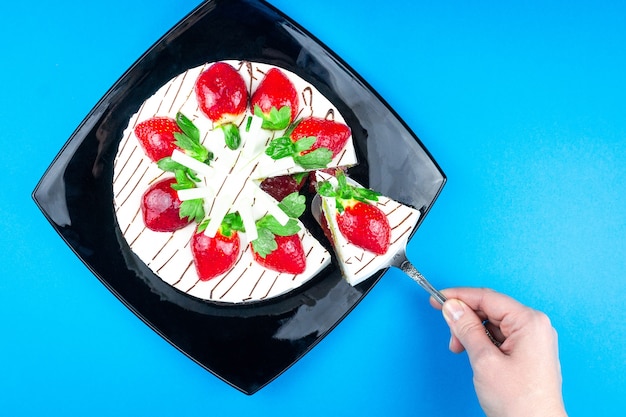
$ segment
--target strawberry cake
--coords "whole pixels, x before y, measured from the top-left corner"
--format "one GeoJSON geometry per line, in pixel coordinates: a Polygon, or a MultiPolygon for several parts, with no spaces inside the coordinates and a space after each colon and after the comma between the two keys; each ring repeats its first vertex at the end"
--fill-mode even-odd
{"type": "Polygon", "coordinates": [[[119,146],[114,165],[113,195],[116,218],[120,229],[132,251],[162,280],[176,289],[199,299],[227,303],[247,303],[270,299],[300,287],[330,264],[331,256],[298,219],[308,208],[300,190],[309,179],[324,184],[320,192],[338,260],[348,282],[354,285],[371,275],[392,256],[397,246],[406,243],[420,213],[383,197],[374,206],[381,207],[389,236],[375,246],[352,239],[359,233],[344,232],[333,211],[351,212],[353,205],[337,208],[333,194],[344,181],[343,169],[358,164],[350,129],[336,107],[312,85],[290,71],[272,65],[243,61],[228,60],[206,64],[188,70],[172,79],[146,100],[130,119],[119,146]],[[337,178],[323,172],[339,173],[337,178]]]}
{"type": "Polygon", "coordinates": [[[352,285],[357,285],[379,270],[389,265],[395,254],[404,249],[421,215],[420,211],[400,203],[371,190],[364,188],[357,183],[346,178],[341,171],[336,177],[317,171],[318,191],[321,197],[320,220],[326,235],[332,243],[344,278],[352,285]]]}
{"type": "Polygon", "coordinates": [[[313,86],[292,72],[270,65],[240,61],[221,61],[190,69],[172,79],[146,100],[130,119],[119,146],[114,165],[113,194],[117,223],[132,251],[162,280],[183,292],[200,299],[231,303],[244,303],[272,298],[301,286],[330,263],[330,254],[309,232],[298,219],[304,210],[304,197],[297,193],[310,171],[320,168],[347,167],[357,163],[350,131],[338,110],[313,86]]]}

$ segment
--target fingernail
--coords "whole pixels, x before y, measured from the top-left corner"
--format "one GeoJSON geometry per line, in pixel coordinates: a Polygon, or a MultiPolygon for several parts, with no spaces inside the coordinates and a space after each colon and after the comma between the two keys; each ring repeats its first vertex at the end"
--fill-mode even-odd
{"type": "Polygon", "coordinates": [[[450,321],[456,322],[462,317],[465,311],[463,306],[459,300],[449,300],[443,304],[442,310],[445,318],[450,321]]]}

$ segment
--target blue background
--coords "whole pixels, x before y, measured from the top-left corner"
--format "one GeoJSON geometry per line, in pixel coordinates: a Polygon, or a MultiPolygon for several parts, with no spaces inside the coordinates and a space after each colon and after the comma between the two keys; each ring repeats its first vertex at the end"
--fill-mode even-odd
{"type": "MultiPolygon", "coordinates": [[[[328,45],[374,87],[420,137],[449,177],[442,194],[409,246],[409,257],[439,288],[464,285],[493,287],[549,314],[559,333],[566,405],[571,415],[621,415],[626,408],[625,285],[626,258],[626,3],[618,1],[387,1],[319,0],[314,2],[270,1],[328,45]]],[[[483,415],[475,398],[466,354],[454,355],[447,350],[449,333],[439,313],[429,306],[425,292],[396,270],[387,274],[351,315],[305,357],[267,387],[251,397],[236,391],[193,363],[136,318],[76,259],[35,207],[29,194],[62,145],[103,94],[150,45],[200,3],[196,0],[164,1],[110,0],[106,2],[13,2],[3,7],[0,119],[4,180],[0,220],[0,415],[258,415],[291,416],[295,413],[343,415],[483,415]]]]}

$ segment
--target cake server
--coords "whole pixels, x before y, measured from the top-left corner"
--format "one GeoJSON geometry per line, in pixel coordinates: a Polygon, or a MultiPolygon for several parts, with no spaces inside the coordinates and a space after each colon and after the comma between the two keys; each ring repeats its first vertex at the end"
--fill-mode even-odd
{"type": "MultiPolygon", "coordinates": [[[[446,301],[446,297],[441,292],[434,288],[432,284],[427,280],[423,274],[419,272],[415,266],[411,263],[406,254],[406,244],[399,249],[387,263],[381,266],[381,269],[392,266],[398,268],[404,272],[425,290],[441,305],[446,301]]],[[[320,226],[322,225],[321,197],[317,193],[312,200],[311,211],[313,216],[320,226]]],[[[486,334],[493,344],[498,347],[503,343],[495,339],[487,327],[488,320],[484,320],[483,324],[486,334]]]]}

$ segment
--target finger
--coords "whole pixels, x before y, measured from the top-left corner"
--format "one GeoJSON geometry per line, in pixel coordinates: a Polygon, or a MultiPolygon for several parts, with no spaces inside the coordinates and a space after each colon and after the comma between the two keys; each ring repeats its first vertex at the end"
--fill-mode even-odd
{"type": "Polygon", "coordinates": [[[429,301],[432,307],[438,310],[440,310],[442,309],[442,305],[438,302],[440,301],[435,300],[433,296],[429,297],[429,301]]]}
{"type": "Polygon", "coordinates": [[[509,296],[484,288],[452,288],[441,291],[448,299],[460,299],[473,310],[483,320],[488,320],[496,326],[499,326],[505,316],[522,312],[527,308],[509,296]]]}
{"type": "Polygon", "coordinates": [[[449,350],[453,352],[454,353],[461,353],[466,350],[459,340],[454,334],[451,334],[450,340],[449,343],[449,350]]]}
{"type": "Polygon", "coordinates": [[[500,328],[496,326],[488,320],[483,322],[483,326],[485,327],[485,331],[490,340],[494,344],[499,347],[503,344],[506,339],[506,337],[500,328]]]}
{"type": "Polygon", "coordinates": [[[444,304],[442,309],[444,318],[449,326],[453,335],[450,344],[450,349],[454,352],[458,350],[458,346],[454,338],[458,339],[458,342],[467,352],[471,362],[474,362],[480,356],[489,352],[499,351],[488,337],[485,331],[481,318],[476,315],[472,308],[459,299],[449,299],[444,304]]]}

